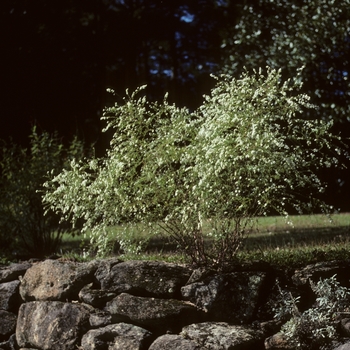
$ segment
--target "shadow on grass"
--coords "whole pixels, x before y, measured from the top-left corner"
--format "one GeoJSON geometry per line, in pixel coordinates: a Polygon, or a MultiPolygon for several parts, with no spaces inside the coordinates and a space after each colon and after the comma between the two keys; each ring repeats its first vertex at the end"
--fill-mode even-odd
{"type": "MultiPolygon", "coordinates": [[[[272,232],[258,233],[253,233],[249,235],[245,241],[244,248],[249,250],[259,248],[271,248],[269,249],[279,248],[286,246],[298,247],[299,246],[310,246],[346,242],[350,241],[350,227],[346,226],[334,226],[336,227],[296,228],[292,228],[289,230],[276,230],[272,232]]],[[[146,247],[146,250],[152,252],[161,250],[162,251],[173,251],[177,249],[176,244],[168,237],[155,237],[150,239],[150,240],[146,247]]]]}
{"type": "Polygon", "coordinates": [[[252,249],[271,249],[287,247],[299,247],[337,244],[350,241],[350,226],[335,226],[333,227],[324,227],[302,228],[291,228],[290,230],[286,230],[253,234],[249,235],[245,242],[245,249],[249,250],[252,249]]]}
{"type": "MultiPolygon", "coordinates": [[[[350,258],[350,226],[331,226],[333,227],[291,228],[287,230],[275,230],[272,232],[260,232],[249,235],[245,241],[244,245],[240,251],[244,260],[265,260],[273,263],[291,265],[309,263],[313,263],[321,260],[346,259],[350,258]]],[[[145,247],[143,256],[166,257],[179,255],[180,250],[170,237],[162,236],[156,236],[149,239],[145,247]]],[[[88,251],[89,247],[89,241],[80,237],[71,238],[63,241],[58,253],[62,255],[82,255],[84,251],[88,251]]],[[[110,242],[114,247],[113,255],[120,255],[118,242],[110,242]]],[[[206,242],[210,245],[210,239],[206,242]]]]}

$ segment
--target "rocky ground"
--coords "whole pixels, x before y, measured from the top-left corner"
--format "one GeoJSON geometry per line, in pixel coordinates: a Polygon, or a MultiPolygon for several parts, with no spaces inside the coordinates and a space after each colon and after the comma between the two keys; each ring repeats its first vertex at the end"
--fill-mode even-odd
{"type": "MultiPolygon", "coordinates": [[[[281,323],[273,319],[272,306],[278,292],[275,281],[301,296],[301,307],[308,308],[314,302],[309,281],[317,282],[320,277],[328,278],[336,274],[342,284],[349,286],[350,270],[350,261],[320,263],[289,273],[277,271],[263,263],[254,263],[220,274],[211,271],[161,262],[133,261],[123,262],[115,258],[84,263],[56,260],[17,263],[0,268],[0,349],[74,350],[78,349],[139,350],[248,349],[292,349],[279,332],[281,323]]],[[[336,344],[333,349],[350,350],[350,319],[344,316],[339,322],[344,344],[336,344]]]]}

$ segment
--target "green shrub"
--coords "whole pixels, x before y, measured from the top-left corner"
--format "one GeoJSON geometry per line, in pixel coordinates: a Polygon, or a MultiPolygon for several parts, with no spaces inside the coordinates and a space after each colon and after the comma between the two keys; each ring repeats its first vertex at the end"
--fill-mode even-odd
{"type": "Polygon", "coordinates": [[[39,135],[35,126],[30,134],[30,147],[27,149],[13,143],[3,142],[0,157],[0,236],[2,251],[9,253],[15,251],[19,254],[35,256],[43,256],[55,252],[60,242],[62,233],[67,225],[59,225],[59,217],[51,211],[45,216],[41,197],[42,185],[48,178],[48,172],[56,174],[69,164],[72,159],[81,158],[83,154],[83,144],[75,138],[66,149],[57,135],[51,135],[45,132],[39,135]]]}
{"type": "Polygon", "coordinates": [[[197,265],[210,265],[221,267],[232,260],[254,222],[253,218],[273,211],[288,216],[288,207],[303,213],[317,206],[325,208],[316,196],[325,189],[314,170],[337,164],[337,157],[341,152],[340,148],[334,146],[338,139],[329,132],[332,124],[303,118],[303,110],[311,107],[308,97],[297,93],[301,83],[299,78],[281,83],[281,72],[268,69],[265,75],[261,70],[252,74],[244,73],[239,80],[225,75],[217,78],[217,84],[209,96],[205,96],[202,106],[194,112],[168,104],[166,96],[162,102],[152,103],[137,95],[142,92],[142,87],[126,97],[123,105],[115,105],[105,109],[103,119],[108,120],[106,129],[114,129],[114,134],[106,158],[71,163],[71,168],[64,171],[47,182],[44,200],[51,208],[73,223],[84,218],[84,232],[91,231],[91,242],[101,255],[108,250],[107,227],[120,224],[126,228],[119,238],[120,242],[129,243],[127,226],[133,223],[148,224],[169,234],[178,244],[180,249],[197,265]],[[207,244],[203,231],[204,224],[209,226],[209,237],[212,243],[207,244]],[[305,188],[309,191],[305,197],[305,188]]]}
{"type": "Polygon", "coordinates": [[[338,336],[336,331],[337,327],[337,316],[342,312],[348,311],[350,296],[350,290],[342,286],[336,279],[336,274],[328,279],[320,280],[316,285],[310,280],[311,286],[317,297],[313,307],[303,312],[299,311],[297,305],[300,297],[295,298],[289,293],[281,290],[281,297],[280,304],[275,308],[276,313],[275,318],[283,320],[286,318],[290,318],[282,327],[281,331],[288,343],[298,349],[326,349],[338,336]]]}

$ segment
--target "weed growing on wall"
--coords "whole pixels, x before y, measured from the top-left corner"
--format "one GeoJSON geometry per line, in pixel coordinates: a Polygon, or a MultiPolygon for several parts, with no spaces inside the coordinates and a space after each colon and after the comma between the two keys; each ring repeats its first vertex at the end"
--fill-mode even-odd
{"type": "Polygon", "coordinates": [[[300,297],[294,298],[290,293],[280,290],[281,298],[280,303],[275,310],[275,318],[283,320],[288,317],[289,319],[282,327],[281,331],[284,336],[290,345],[294,346],[298,349],[326,349],[337,337],[337,318],[341,312],[348,311],[348,307],[350,298],[350,290],[342,286],[336,279],[336,274],[330,278],[322,280],[315,284],[310,280],[311,287],[316,296],[315,306],[303,312],[299,311],[297,305],[300,297]]]}
{"type": "MultiPolygon", "coordinates": [[[[127,96],[124,102],[105,109],[103,118],[107,123],[106,129],[112,129],[114,133],[106,158],[77,162],[73,161],[70,167],[47,182],[44,202],[52,209],[74,224],[83,218],[85,232],[90,232],[91,243],[101,255],[108,250],[107,228],[114,225],[127,226],[134,223],[141,223],[166,232],[177,242],[179,247],[194,264],[220,267],[231,261],[254,223],[253,218],[273,211],[287,216],[290,208],[301,213],[324,205],[316,198],[325,188],[316,174],[319,168],[337,165],[337,158],[341,151],[335,144],[340,140],[330,133],[331,123],[303,118],[304,108],[316,108],[310,105],[308,96],[298,93],[301,83],[299,77],[283,82],[280,71],[268,69],[266,73],[261,70],[252,74],[244,73],[238,80],[227,76],[215,77],[217,84],[198,109],[192,112],[168,103],[166,95],[163,101],[154,103],[141,96],[143,86],[127,96]],[[209,235],[205,236],[203,232],[204,225],[209,226],[209,235]]],[[[129,238],[126,230],[119,237],[120,242],[126,246],[129,238]]]]}

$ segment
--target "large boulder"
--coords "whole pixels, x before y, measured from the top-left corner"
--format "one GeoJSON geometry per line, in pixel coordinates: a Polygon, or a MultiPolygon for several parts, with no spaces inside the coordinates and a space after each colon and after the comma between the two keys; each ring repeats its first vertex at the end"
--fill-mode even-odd
{"type": "Polygon", "coordinates": [[[81,338],[88,330],[90,326],[89,324],[90,308],[80,304],[67,303],[56,301],[35,301],[22,304],[19,310],[16,331],[16,337],[19,347],[26,348],[35,348],[43,350],[76,350],[81,338]]]}
{"type": "Polygon", "coordinates": [[[203,349],[199,345],[192,341],[184,338],[184,337],[180,335],[170,334],[166,334],[157,338],[152,344],[149,348],[149,350],[165,350],[163,349],[170,350],[199,350],[203,349]]]}
{"type": "Polygon", "coordinates": [[[22,263],[15,263],[8,266],[6,266],[0,267],[0,283],[8,282],[11,281],[16,280],[21,276],[25,275],[26,270],[32,266],[29,262],[26,262],[22,263]]]}
{"type": "Polygon", "coordinates": [[[19,299],[20,301],[18,289],[19,290],[20,281],[18,280],[17,280],[9,282],[3,283],[0,284],[0,309],[8,311],[15,311],[19,306],[19,299]]]}
{"type": "Polygon", "coordinates": [[[263,334],[259,331],[245,326],[237,325],[233,325],[223,322],[206,322],[202,323],[198,323],[189,325],[183,328],[182,332],[180,334],[184,337],[200,345],[201,348],[213,350],[240,350],[263,349],[263,334]]]}
{"type": "Polygon", "coordinates": [[[78,293],[85,285],[92,282],[94,274],[97,268],[97,262],[86,263],[63,262],[48,259],[40,263],[35,264],[27,270],[21,281],[20,290],[20,295],[24,301],[46,301],[59,301],[74,300],[78,299],[78,293]]]}
{"type": "Polygon", "coordinates": [[[129,322],[146,328],[157,334],[164,333],[168,331],[176,333],[185,325],[197,321],[199,316],[197,309],[192,305],[183,301],[172,299],[163,299],[144,297],[138,297],[126,293],[122,293],[107,304],[105,309],[112,314],[114,322],[129,322]]]}
{"type": "Polygon", "coordinates": [[[9,336],[15,333],[17,318],[16,314],[4,310],[0,310],[0,342],[3,341],[8,340],[9,336]]]}
{"type": "Polygon", "coordinates": [[[117,324],[109,325],[105,327],[88,331],[82,338],[81,347],[85,350],[100,350],[104,349],[115,350],[142,350],[148,348],[152,334],[148,331],[135,325],[123,323],[119,323],[117,324]]]}
{"type": "Polygon", "coordinates": [[[191,283],[181,288],[183,299],[188,300],[194,304],[200,309],[207,313],[208,320],[217,321],[222,321],[236,323],[246,323],[251,322],[256,312],[261,295],[262,286],[266,276],[264,272],[235,272],[224,274],[206,277],[203,281],[191,283]]]}
{"type": "Polygon", "coordinates": [[[150,296],[162,298],[175,298],[180,296],[180,288],[185,285],[191,274],[191,270],[185,267],[170,263],[150,261],[129,261],[118,263],[108,261],[104,265],[102,263],[96,272],[95,277],[99,282],[103,291],[108,291],[118,293],[127,293],[142,296],[150,296]]]}

